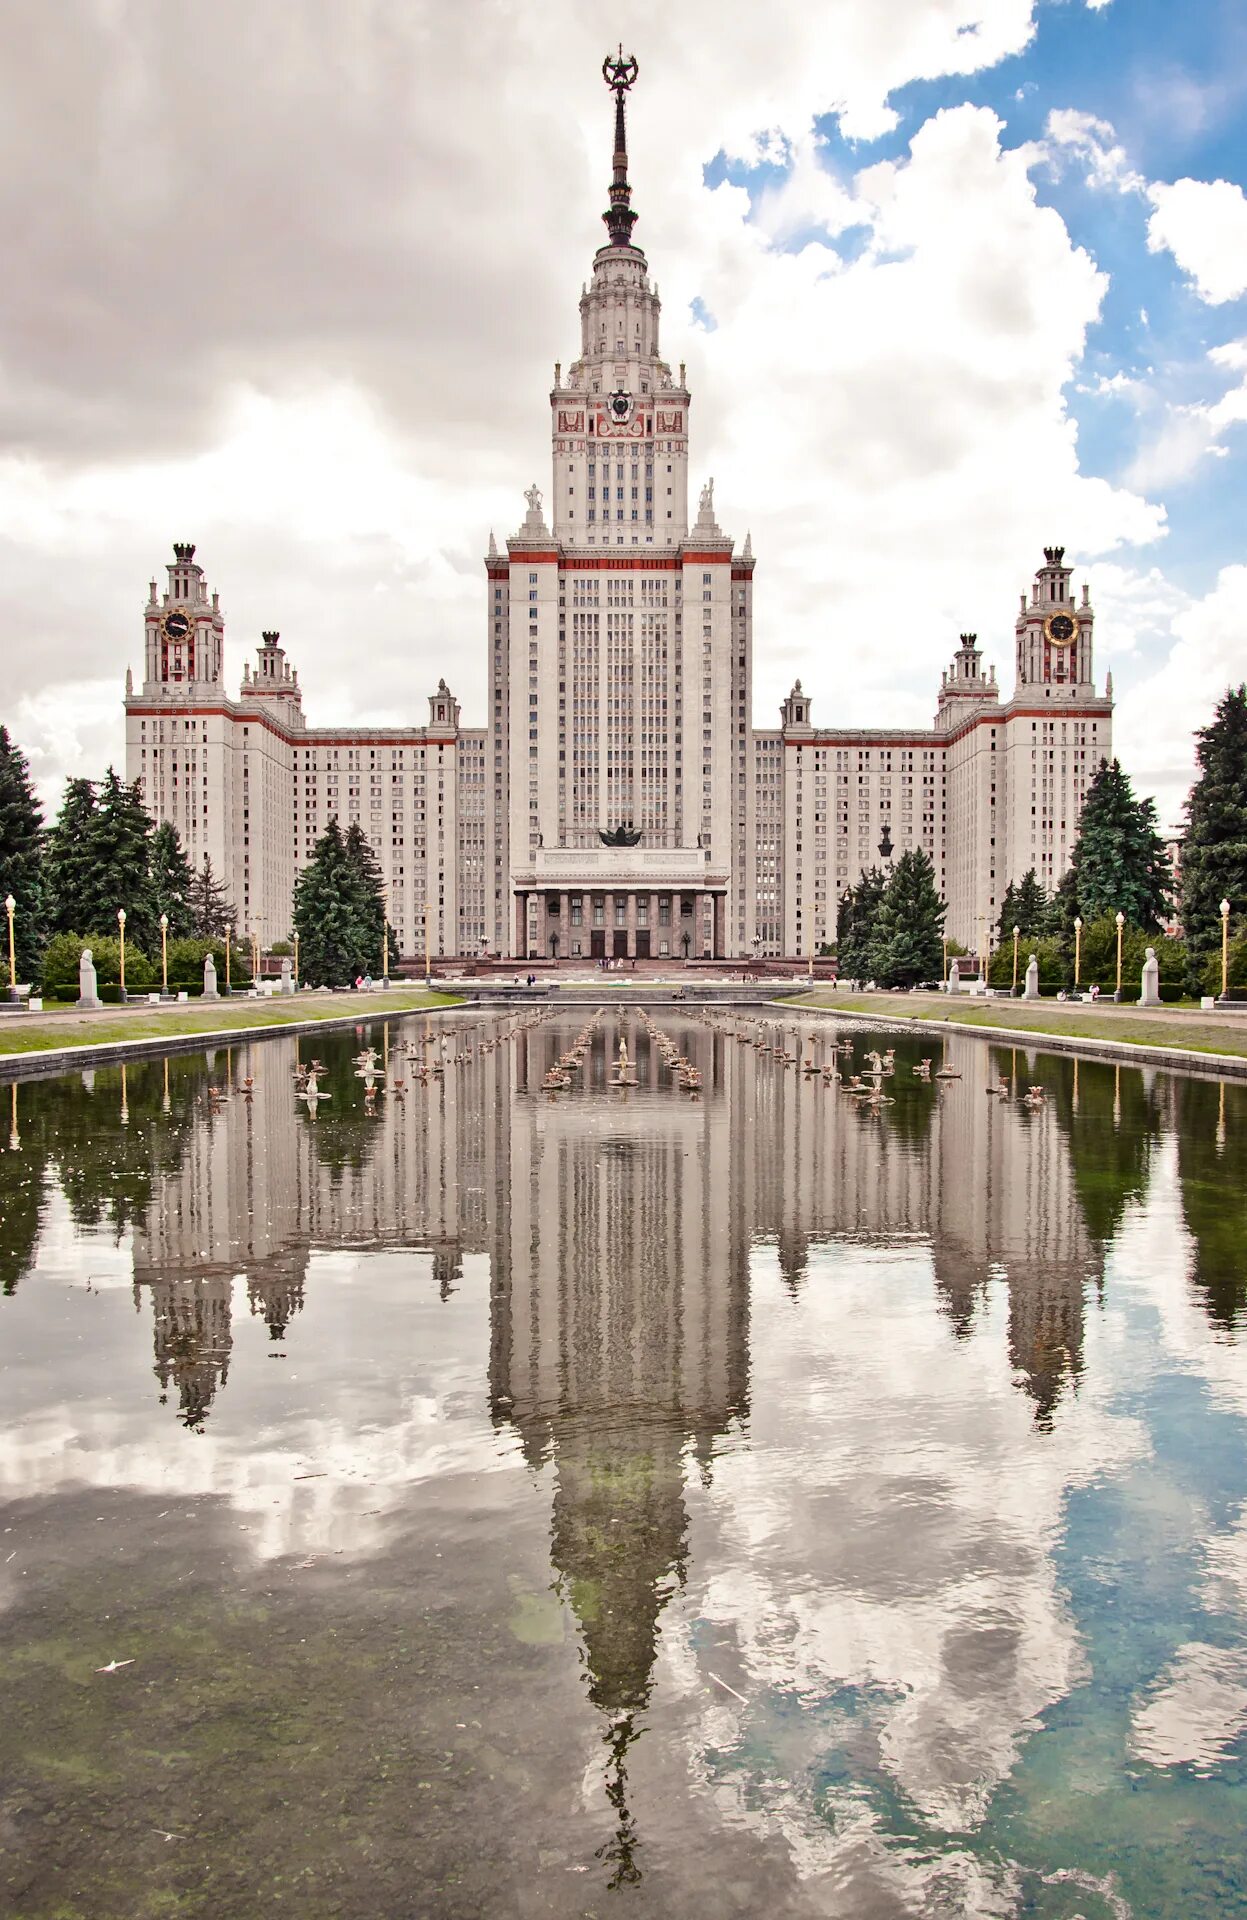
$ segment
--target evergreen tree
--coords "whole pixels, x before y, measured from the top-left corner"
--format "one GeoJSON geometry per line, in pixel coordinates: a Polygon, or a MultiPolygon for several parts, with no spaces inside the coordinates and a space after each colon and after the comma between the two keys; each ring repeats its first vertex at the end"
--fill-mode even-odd
{"type": "Polygon", "coordinates": [[[152,822],[143,804],[137,783],[124,783],[110,765],[96,791],[96,805],[92,828],[93,869],[90,918],[85,922],[92,930],[112,927],[116,922],[118,908],[126,908],[126,941],[149,952],[159,943],[159,909],[155,904],[151,870],[152,822]]]}
{"type": "MultiPolygon", "coordinates": [[[[365,973],[380,976],[384,955],[385,909],[385,885],[380,863],[360,825],[354,821],[348,829],[344,843],[347,858],[357,877],[360,924],[370,942],[371,960],[361,969],[365,973]]],[[[394,933],[391,929],[389,944],[391,956],[397,956],[398,951],[394,933]]]]}
{"type": "Polygon", "coordinates": [[[942,931],[946,909],[936,887],[934,868],[929,856],[919,848],[901,853],[886,886],[873,921],[871,945],[873,963],[870,970],[881,984],[911,986],[922,980],[939,980],[942,969],[942,931]]]}
{"type": "Polygon", "coordinates": [[[214,875],[209,854],[204,853],[202,867],[190,874],[187,897],[191,915],[191,934],[199,940],[222,940],[227,930],[236,931],[237,918],[233,903],[229,900],[226,885],[214,875]]]}
{"type": "Polygon", "coordinates": [[[1187,826],[1182,849],[1182,913],[1185,935],[1194,957],[1220,951],[1221,932],[1220,900],[1229,899],[1233,917],[1247,913],[1247,685],[1228,689],[1216,707],[1212,722],[1196,734],[1196,758],[1200,771],[1186,804],[1187,826]]]}
{"type": "Polygon", "coordinates": [[[159,942],[159,907],[155,906],[151,872],[152,823],[139,796],[138,783],[126,784],[110,766],[99,786],[83,778],[71,778],[48,844],[48,874],[52,899],[52,925],[56,931],[78,931],[99,936],[116,931],[118,908],[126,908],[126,943],[150,952],[159,942]]]}
{"type": "Polygon", "coordinates": [[[170,822],[163,822],[153,832],[150,847],[150,872],[154,907],[157,917],[163,912],[168,918],[168,938],[172,940],[190,937],[196,932],[191,898],[194,878],[176,830],[170,822]]]}
{"type": "MultiPolygon", "coordinates": [[[[96,797],[94,784],[84,777],[68,779],[61,807],[48,838],[46,868],[49,896],[49,919],[52,932],[70,932],[85,928],[101,933],[109,931],[106,921],[96,925],[89,915],[94,897],[94,844],[96,797]]],[[[115,927],[115,907],[111,918],[115,927]]]]}
{"type": "Polygon", "coordinates": [[[870,977],[873,970],[873,939],[875,922],[886,885],[886,877],[878,866],[863,871],[856,887],[847,890],[843,900],[848,904],[848,936],[838,930],[838,972],[840,977],[862,980],[870,977]]]}
{"type": "Polygon", "coordinates": [[[1157,825],[1154,799],[1136,800],[1130,780],[1116,761],[1102,761],[1084,801],[1072,864],[1078,910],[1085,921],[1121,911],[1130,923],[1148,930],[1156,928],[1169,909],[1169,866],[1157,825]]]}
{"type": "Polygon", "coordinates": [[[838,963],[838,975],[842,976],[846,975],[846,955],[852,948],[853,904],[853,890],[847,885],[838,902],[835,947],[838,963]]]}
{"type": "Polygon", "coordinates": [[[1049,903],[1045,931],[1049,936],[1071,944],[1074,936],[1073,921],[1078,914],[1077,891],[1077,876],[1072,865],[1066,871],[1049,903]]]}
{"type": "Polygon", "coordinates": [[[999,947],[1011,942],[1015,924],[1020,930],[1021,936],[1032,940],[1043,936],[1049,929],[1052,903],[1032,867],[1017,885],[1010,883],[1004,895],[998,924],[997,943],[999,947]]]}
{"type": "MultiPolygon", "coordinates": [[[[47,904],[44,865],[43,815],[30,780],[27,759],[0,724],[0,903],[11,893],[15,901],[14,925],[14,951],[17,982],[27,983],[38,977],[39,958],[47,935],[47,904]]],[[[7,989],[7,924],[2,922],[5,938],[3,984],[7,989]]]]}
{"type": "Polygon", "coordinates": [[[381,913],[379,897],[369,894],[358,856],[352,858],[335,815],[314,848],[311,859],[299,875],[294,890],[293,921],[300,940],[300,970],[303,981],[312,986],[349,984],[359,975],[379,971],[381,948],[381,913]]]}

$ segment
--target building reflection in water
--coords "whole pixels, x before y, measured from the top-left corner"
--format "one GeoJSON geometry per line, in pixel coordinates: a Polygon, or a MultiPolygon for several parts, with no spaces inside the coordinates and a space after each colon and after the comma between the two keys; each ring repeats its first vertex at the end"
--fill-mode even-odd
{"type": "MultiPolygon", "coordinates": [[[[605,1787],[615,1818],[607,1853],[616,1885],[638,1876],[637,1837],[628,1799],[628,1762],[651,1699],[663,1610],[688,1576],[688,1475],[713,1476],[716,1449],[749,1416],[750,1257],[760,1242],[774,1244],[788,1294],[800,1301],[812,1247],[847,1239],[872,1248],[928,1248],[935,1294],[953,1341],[967,1341],[994,1291],[1007,1289],[1007,1359],[1042,1428],[1081,1377],[1086,1312],[1102,1284],[1105,1252],[1129,1204],[1144,1197],[1155,1140],[1178,1126],[1181,1195],[1197,1251],[1194,1281],[1216,1326],[1240,1320],[1246,1164],[1229,1207],[1224,1165],[1242,1161],[1244,1090],[1225,1087],[958,1043],[962,1080],[920,1083],[911,1063],[941,1049],[930,1040],[898,1042],[891,1108],[875,1114],[728,1034],[668,1009],[661,1018],[704,1075],[701,1100],[678,1093],[639,1019],[622,1016],[640,1085],[624,1094],[607,1086],[622,1021],[608,1009],[571,1093],[550,1100],[539,1083],[576,1028],[568,1016],[494,1045],[490,1019],[394,1028],[392,1070],[411,1032],[423,1057],[446,1057],[445,1073],[405,1094],[365,1105],[352,1058],[359,1037],[318,1038],[329,1099],[313,1119],[295,1106],[289,1041],[130,1068],[124,1089],[115,1073],[25,1087],[10,1132],[21,1144],[0,1162],[10,1226],[3,1282],[11,1291],[36,1254],[50,1184],[59,1183],[76,1223],[132,1236],[135,1304],[151,1307],[155,1378],[185,1427],[202,1433],[229,1378],[233,1314],[244,1298],[275,1344],[297,1343],[312,1250],[389,1247],[431,1251],[442,1298],[455,1290],[466,1255],[486,1254],[491,1272],[488,1403],[496,1428],[513,1432],[532,1467],[552,1469],[551,1560],[582,1646],[587,1694],[601,1721],[605,1787]],[[985,1094],[1004,1074],[1015,1089],[1008,1100],[985,1094]]],[[[822,1064],[830,1033],[782,1043],[822,1064]]]]}

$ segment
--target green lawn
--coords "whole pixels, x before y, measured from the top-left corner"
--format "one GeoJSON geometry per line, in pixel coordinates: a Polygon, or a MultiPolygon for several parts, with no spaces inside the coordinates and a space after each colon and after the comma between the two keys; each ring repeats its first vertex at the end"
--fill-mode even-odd
{"type": "Polygon", "coordinates": [[[58,1049],[232,1032],[240,1030],[355,1018],[377,1018],[464,1004],[461,997],[417,989],[364,994],[302,995],[282,1000],[241,1000],[219,1007],[188,1005],[170,1009],[114,1010],[82,1015],[74,1010],[51,1017],[7,1015],[0,1029],[0,1060],[58,1049]]]}
{"type": "Polygon", "coordinates": [[[1006,1028],[1022,1032],[1181,1050],[1197,1054],[1217,1053],[1247,1058],[1247,1018],[1173,1009],[1156,1018],[1126,1005],[1103,1001],[1093,1008],[1085,1003],[970,1002],[937,996],[851,995],[817,990],[785,1003],[877,1017],[881,1021],[952,1024],[969,1027],[1006,1028]]]}

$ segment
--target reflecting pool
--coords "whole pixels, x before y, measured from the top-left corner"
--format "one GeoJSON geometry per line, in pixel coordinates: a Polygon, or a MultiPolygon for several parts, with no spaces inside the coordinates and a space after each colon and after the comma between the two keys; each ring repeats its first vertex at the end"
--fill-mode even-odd
{"type": "Polygon", "coordinates": [[[653,1015],[602,1010],[398,1021],[0,1086],[0,1911],[27,1920],[163,1920],[164,1916],[841,1916],[1214,1916],[1247,1900],[1247,1086],[947,1039],[836,1028],[655,1004],[653,1015]],[[542,1085],[569,1053],[565,1090],[542,1085]]]}

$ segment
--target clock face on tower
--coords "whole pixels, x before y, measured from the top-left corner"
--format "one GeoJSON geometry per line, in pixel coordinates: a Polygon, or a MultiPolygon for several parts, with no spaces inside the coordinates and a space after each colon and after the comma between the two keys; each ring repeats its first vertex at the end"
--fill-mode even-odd
{"type": "Polygon", "coordinates": [[[186,615],[179,610],[173,610],[164,617],[163,628],[166,636],[175,642],[184,640],[190,632],[190,624],[186,615]]]}
{"type": "Polygon", "coordinates": [[[609,401],[612,418],[616,421],[621,422],[626,421],[631,413],[632,405],[632,396],[624,390],[617,390],[609,396],[609,401]]]}
{"type": "Polygon", "coordinates": [[[1063,611],[1048,615],[1044,625],[1045,634],[1050,643],[1062,647],[1070,646],[1077,637],[1077,625],[1071,616],[1063,611]]]}

